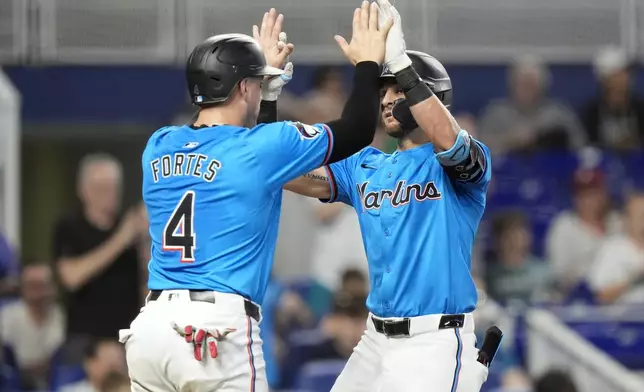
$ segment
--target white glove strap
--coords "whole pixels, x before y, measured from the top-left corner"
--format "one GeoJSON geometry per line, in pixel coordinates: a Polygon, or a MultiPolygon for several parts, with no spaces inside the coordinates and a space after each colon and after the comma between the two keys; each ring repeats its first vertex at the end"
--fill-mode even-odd
{"type": "Polygon", "coordinates": [[[261,95],[261,99],[265,101],[276,101],[281,93],[283,87],[292,79],[293,71],[293,67],[292,63],[288,63],[285,67],[285,73],[279,76],[274,77],[264,81],[262,88],[261,95]]]}
{"type": "Polygon", "coordinates": [[[406,53],[396,57],[387,62],[386,65],[390,72],[394,74],[412,65],[412,61],[406,53]]]}
{"type": "MultiPolygon", "coordinates": [[[[262,89],[261,94],[261,99],[265,101],[277,101],[278,98],[281,93],[282,89],[282,87],[275,88],[271,89],[269,85],[267,88],[262,89]]],[[[268,85],[271,81],[264,82],[268,85]]],[[[280,77],[275,77],[278,78],[280,77]]]]}

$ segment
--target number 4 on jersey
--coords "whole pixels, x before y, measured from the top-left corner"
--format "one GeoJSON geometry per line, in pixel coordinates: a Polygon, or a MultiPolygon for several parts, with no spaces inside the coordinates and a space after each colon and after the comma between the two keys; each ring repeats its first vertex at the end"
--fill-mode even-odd
{"type": "Polygon", "coordinates": [[[177,205],[165,227],[163,235],[163,251],[181,251],[181,263],[189,263],[194,261],[195,236],[193,220],[194,216],[194,203],[195,195],[194,191],[187,191],[177,205]]]}

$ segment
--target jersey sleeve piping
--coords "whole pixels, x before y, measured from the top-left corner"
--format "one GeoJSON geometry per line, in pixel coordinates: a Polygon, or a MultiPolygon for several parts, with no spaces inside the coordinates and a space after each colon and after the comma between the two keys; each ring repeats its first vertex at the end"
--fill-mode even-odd
{"type": "Polygon", "coordinates": [[[327,146],[327,151],[321,166],[325,166],[327,165],[333,150],[334,141],[333,134],[329,126],[325,124],[321,124],[321,125],[327,133],[328,136],[327,141],[328,139],[327,146]]]}
{"type": "Polygon", "coordinates": [[[321,202],[326,203],[332,203],[336,201],[338,192],[337,191],[337,184],[332,169],[327,165],[326,165],[322,167],[325,171],[329,179],[330,197],[327,199],[319,199],[321,202]]]}

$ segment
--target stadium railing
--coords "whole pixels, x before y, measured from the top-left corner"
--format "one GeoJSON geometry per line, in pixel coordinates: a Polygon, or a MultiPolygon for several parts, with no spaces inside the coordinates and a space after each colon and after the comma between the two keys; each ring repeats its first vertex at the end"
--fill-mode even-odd
{"type": "Polygon", "coordinates": [[[562,369],[568,371],[574,379],[579,390],[585,392],[639,392],[644,391],[644,380],[635,373],[627,369],[608,355],[597,348],[567,326],[553,312],[542,309],[531,309],[525,313],[525,323],[527,338],[527,366],[530,374],[537,377],[547,371],[553,369],[562,369]]]}
{"type": "MultiPolygon", "coordinates": [[[[274,6],[288,17],[285,29],[298,48],[292,59],[300,63],[340,62],[344,60],[332,37],[338,33],[350,35],[351,11],[359,2],[342,0],[317,1],[313,0],[274,0],[268,3],[245,0],[226,2],[203,0],[122,0],[100,1],[74,0],[2,0],[0,4],[0,61],[19,59],[29,42],[33,47],[34,61],[92,64],[147,63],[171,64],[183,60],[192,46],[210,35],[227,32],[250,33],[252,24],[258,24],[267,6],[274,6]]],[[[450,62],[456,61],[473,63],[504,62],[520,53],[533,53],[553,62],[588,62],[600,47],[612,44],[622,46],[633,54],[644,54],[644,38],[638,21],[644,13],[644,4],[636,0],[514,0],[509,3],[504,0],[453,0],[447,1],[425,0],[397,0],[395,4],[402,14],[408,47],[431,52],[450,62]]]]}
{"type": "Polygon", "coordinates": [[[19,93],[4,72],[0,68],[0,230],[12,245],[20,244],[20,214],[21,210],[20,195],[20,119],[20,106],[21,102],[19,93]]]}

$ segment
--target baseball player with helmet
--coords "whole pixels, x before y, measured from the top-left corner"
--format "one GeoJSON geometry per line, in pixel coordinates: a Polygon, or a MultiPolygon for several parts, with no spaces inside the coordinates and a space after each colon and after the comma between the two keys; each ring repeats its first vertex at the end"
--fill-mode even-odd
{"type": "Polygon", "coordinates": [[[283,17],[272,10],[265,14],[261,27],[253,29],[255,38],[240,33],[213,36],[194,48],[187,62],[188,92],[200,112],[192,125],[162,127],[151,136],[142,155],[143,197],[148,213],[152,243],[149,267],[149,292],[144,307],[128,329],[121,331],[120,341],[124,343],[133,391],[268,391],[259,328],[262,301],[266,290],[273,261],[284,184],[322,165],[340,161],[368,145],[374,137],[379,105],[379,73],[384,57],[386,36],[394,21],[378,22],[378,6],[366,2],[354,12],[352,41],[348,44],[342,37],[335,37],[345,54],[355,66],[354,86],[341,118],[324,124],[311,125],[289,122],[277,122],[276,98],[287,79],[283,68],[292,73],[292,66],[284,65],[294,46],[279,41],[283,17]],[[258,115],[264,123],[256,126],[258,115]]]}
{"type": "Polygon", "coordinates": [[[489,360],[493,353],[483,359],[477,348],[472,313],[477,302],[477,291],[470,272],[471,248],[486,202],[486,189],[491,177],[490,155],[488,148],[460,128],[449,111],[453,95],[450,79],[441,62],[426,53],[406,50],[398,11],[386,0],[378,0],[382,18],[393,16],[395,23],[388,36],[381,92],[381,117],[387,133],[398,139],[398,149],[390,155],[369,146],[345,160],[327,165],[288,184],[285,189],[329,202],[342,202],[354,207],[357,212],[368,260],[371,289],[367,302],[370,313],[366,331],[333,388],[332,392],[385,391],[403,390],[407,392],[478,392],[487,377],[489,360]]]}

